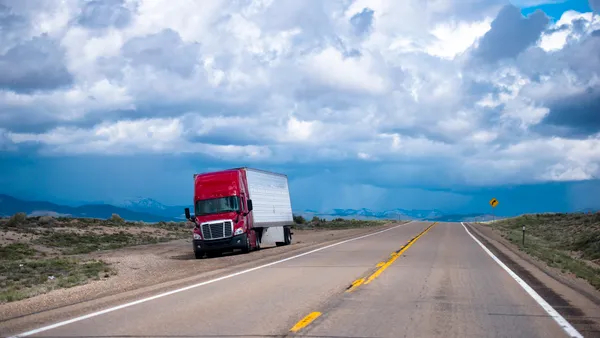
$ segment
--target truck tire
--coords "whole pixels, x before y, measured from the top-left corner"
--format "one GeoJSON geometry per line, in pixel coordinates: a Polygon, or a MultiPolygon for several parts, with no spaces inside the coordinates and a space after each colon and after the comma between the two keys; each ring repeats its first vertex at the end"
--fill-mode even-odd
{"type": "Polygon", "coordinates": [[[195,257],[197,259],[202,259],[204,256],[205,252],[201,251],[194,251],[195,257]]]}
{"type": "Polygon", "coordinates": [[[256,238],[255,247],[255,251],[259,251],[261,248],[260,238],[259,237],[257,233],[256,238]]]}
{"type": "Polygon", "coordinates": [[[276,246],[282,246],[291,244],[291,232],[289,228],[290,227],[284,227],[284,242],[276,242],[276,246]]]}
{"type": "Polygon", "coordinates": [[[292,239],[291,235],[291,231],[289,227],[285,227],[284,230],[284,237],[285,241],[284,244],[287,245],[291,244],[292,239]]]}
{"type": "Polygon", "coordinates": [[[250,239],[248,235],[246,235],[246,241],[245,245],[242,249],[242,252],[244,253],[248,253],[252,250],[251,249],[250,239]]]}

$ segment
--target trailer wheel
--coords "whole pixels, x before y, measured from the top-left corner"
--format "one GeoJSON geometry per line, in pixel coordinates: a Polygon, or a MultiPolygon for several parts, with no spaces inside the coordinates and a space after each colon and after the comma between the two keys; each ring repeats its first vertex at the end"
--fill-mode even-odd
{"type": "Polygon", "coordinates": [[[261,249],[261,245],[259,236],[258,235],[257,233],[256,237],[255,246],[255,250],[257,251],[261,249]]]}
{"type": "Polygon", "coordinates": [[[292,239],[291,235],[291,231],[289,227],[285,227],[284,230],[285,245],[287,245],[291,244],[292,239]]]}
{"type": "Polygon", "coordinates": [[[291,232],[289,228],[290,227],[284,227],[284,242],[276,242],[276,246],[283,246],[291,244],[291,232]]]}

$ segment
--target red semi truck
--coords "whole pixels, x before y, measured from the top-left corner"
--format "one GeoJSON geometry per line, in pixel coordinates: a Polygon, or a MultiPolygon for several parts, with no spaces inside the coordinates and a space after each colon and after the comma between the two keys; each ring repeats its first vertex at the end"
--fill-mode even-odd
{"type": "Polygon", "coordinates": [[[293,223],[293,217],[287,177],[286,175],[243,167],[221,171],[198,174],[194,174],[194,215],[192,216],[189,208],[185,208],[185,217],[196,225],[193,230],[193,247],[196,258],[201,258],[205,255],[213,256],[224,251],[240,250],[246,252],[257,250],[266,245],[290,245],[292,238],[292,234],[290,227],[293,223]]]}

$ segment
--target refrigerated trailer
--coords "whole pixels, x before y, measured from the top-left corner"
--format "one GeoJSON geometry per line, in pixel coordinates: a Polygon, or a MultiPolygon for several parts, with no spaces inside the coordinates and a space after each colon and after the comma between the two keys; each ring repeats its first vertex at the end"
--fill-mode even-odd
{"type": "Polygon", "coordinates": [[[195,224],[193,231],[193,247],[196,258],[202,258],[206,255],[211,256],[226,251],[239,250],[246,252],[259,249],[263,246],[274,245],[281,246],[290,244],[292,240],[292,233],[290,227],[293,223],[293,217],[287,175],[245,167],[206,173],[194,174],[194,216],[191,215],[189,208],[185,209],[186,218],[195,224]]]}

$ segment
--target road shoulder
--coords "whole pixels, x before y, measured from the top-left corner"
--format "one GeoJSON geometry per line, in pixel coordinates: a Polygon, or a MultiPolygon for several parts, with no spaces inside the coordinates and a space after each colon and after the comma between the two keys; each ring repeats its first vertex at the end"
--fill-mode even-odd
{"type": "Polygon", "coordinates": [[[534,259],[521,251],[488,226],[474,223],[465,223],[474,236],[478,239],[504,263],[527,283],[583,335],[587,337],[600,337],[600,294],[584,281],[567,277],[544,263],[534,259]]]}

